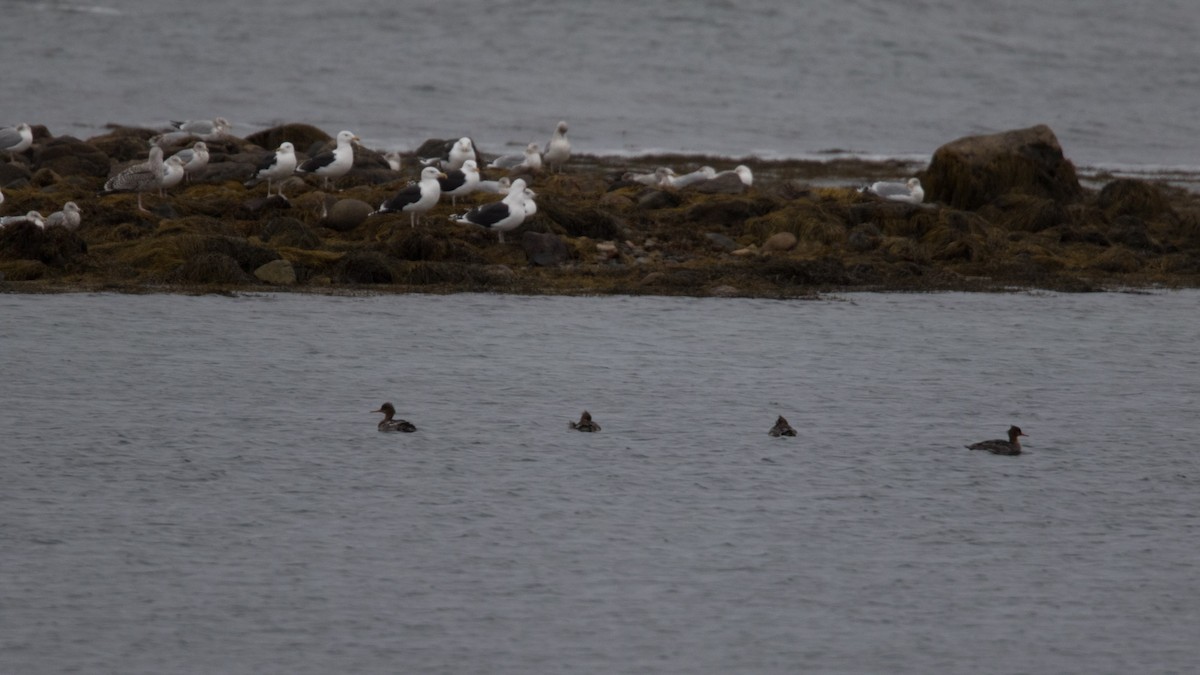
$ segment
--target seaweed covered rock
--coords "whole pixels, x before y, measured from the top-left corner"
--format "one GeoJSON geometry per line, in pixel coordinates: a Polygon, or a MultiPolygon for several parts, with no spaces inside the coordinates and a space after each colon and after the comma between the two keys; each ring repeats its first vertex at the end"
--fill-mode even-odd
{"type": "Polygon", "coordinates": [[[13,260],[36,260],[48,266],[61,268],[77,258],[87,253],[87,245],[75,232],[61,227],[55,227],[44,229],[31,222],[23,221],[0,229],[0,259],[13,260]]]}
{"type": "Polygon", "coordinates": [[[939,147],[922,179],[929,201],[944,203],[963,210],[976,210],[1001,196],[1014,192],[1066,202],[1078,200],[1083,193],[1073,164],[1065,158],[1059,142],[1049,127],[1039,124],[1033,127],[994,134],[961,138],[939,147]]]}
{"type": "Polygon", "coordinates": [[[188,285],[237,285],[249,283],[252,279],[239,265],[235,259],[224,253],[211,252],[213,253],[200,253],[189,258],[167,278],[167,282],[188,285]]]}
{"type": "Polygon", "coordinates": [[[297,151],[303,152],[312,147],[326,143],[332,140],[331,136],[322,130],[312,125],[296,123],[290,123],[268,128],[245,137],[246,141],[265,149],[274,151],[283,141],[291,142],[297,151]]]}
{"type": "Polygon", "coordinates": [[[564,241],[556,235],[551,233],[542,233],[527,231],[522,234],[521,245],[530,263],[537,266],[550,267],[556,267],[570,260],[570,251],[564,241]]]}
{"type": "Polygon", "coordinates": [[[56,137],[43,144],[34,147],[34,170],[48,169],[60,176],[82,176],[107,177],[110,167],[110,161],[108,155],[92,145],[70,136],[56,137]]]}
{"type": "Polygon", "coordinates": [[[1139,180],[1129,179],[1120,179],[1109,182],[1101,190],[1097,199],[1098,206],[1111,218],[1126,216],[1142,219],[1156,219],[1173,214],[1172,209],[1162,190],[1154,184],[1139,180]]]}

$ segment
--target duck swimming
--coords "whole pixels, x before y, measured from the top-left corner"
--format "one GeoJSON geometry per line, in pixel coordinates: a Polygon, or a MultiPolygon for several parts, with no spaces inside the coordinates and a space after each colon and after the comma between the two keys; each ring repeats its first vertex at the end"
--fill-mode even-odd
{"type": "Polygon", "coordinates": [[[775,424],[769,432],[769,435],[773,437],[788,436],[792,437],[797,436],[797,432],[790,425],[783,416],[779,416],[775,424]]]}
{"type": "Polygon", "coordinates": [[[414,424],[402,419],[393,419],[396,411],[392,403],[386,402],[377,410],[371,412],[379,412],[385,415],[384,419],[379,422],[378,429],[381,432],[414,432],[417,430],[414,424]]]}
{"type": "Polygon", "coordinates": [[[1026,436],[1018,426],[1010,426],[1008,433],[1009,441],[999,440],[992,440],[975,443],[964,447],[973,450],[985,450],[993,454],[1010,456],[1021,455],[1021,445],[1018,439],[1021,436],[1026,436]]]}
{"type": "Polygon", "coordinates": [[[577,422],[569,422],[569,427],[572,429],[584,432],[597,432],[601,430],[600,425],[592,420],[592,418],[589,412],[585,410],[582,414],[580,420],[577,422]]]}

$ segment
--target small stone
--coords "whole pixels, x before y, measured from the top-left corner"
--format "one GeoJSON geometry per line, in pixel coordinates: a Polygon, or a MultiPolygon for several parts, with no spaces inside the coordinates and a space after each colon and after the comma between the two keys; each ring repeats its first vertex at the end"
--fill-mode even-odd
{"type": "Polygon", "coordinates": [[[525,231],[522,236],[521,245],[529,261],[535,265],[545,267],[556,267],[568,261],[570,257],[568,248],[561,238],[554,234],[525,231]]]}
{"type": "Polygon", "coordinates": [[[728,252],[732,252],[738,248],[738,244],[728,236],[720,233],[711,232],[704,235],[711,245],[714,250],[728,252]]]}
{"type": "Polygon", "coordinates": [[[267,263],[254,270],[254,276],[261,281],[268,284],[277,285],[291,285],[296,283],[297,279],[295,270],[291,263],[285,260],[279,259],[267,263]]]}
{"type": "Polygon", "coordinates": [[[713,288],[710,292],[713,297],[737,297],[742,294],[737,288],[729,285],[720,285],[713,288]]]}
{"type": "Polygon", "coordinates": [[[762,249],[765,254],[776,252],[784,252],[792,250],[798,244],[796,236],[789,232],[779,232],[768,238],[764,243],[762,249]]]}
{"type": "Polygon", "coordinates": [[[338,201],[330,208],[324,225],[330,229],[342,232],[350,231],[364,222],[374,209],[365,202],[355,199],[343,199],[338,201]]]}

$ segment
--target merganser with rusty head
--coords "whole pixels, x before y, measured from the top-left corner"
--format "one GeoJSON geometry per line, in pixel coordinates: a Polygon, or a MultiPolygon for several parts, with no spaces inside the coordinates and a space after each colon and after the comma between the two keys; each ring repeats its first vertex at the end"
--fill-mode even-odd
{"type": "Polygon", "coordinates": [[[386,402],[377,410],[372,412],[384,413],[385,417],[378,423],[378,430],[381,432],[414,432],[417,430],[414,424],[402,419],[393,419],[395,415],[396,411],[392,403],[386,402]]]}
{"type": "Polygon", "coordinates": [[[1009,427],[1008,434],[1008,440],[991,440],[980,442],[966,446],[965,447],[972,450],[984,450],[993,454],[1011,456],[1020,455],[1022,451],[1019,437],[1026,436],[1019,427],[1014,425],[1009,427]]]}
{"type": "Polygon", "coordinates": [[[797,432],[790,425],[786,419],[782,416],[779,416],[775,424],[769,432],[770,436],[775,437],[786,436],[793,437],[797,436],[797,432]]]}
{"type": "Polygon", "coordinates": [[[580,420],[577,422],[569,422],[569,428],[583,432],[597,432],[601,430],[600,425],[592,420],[592,418],[589,412],[585,410],[582,414],[580,420]]]}

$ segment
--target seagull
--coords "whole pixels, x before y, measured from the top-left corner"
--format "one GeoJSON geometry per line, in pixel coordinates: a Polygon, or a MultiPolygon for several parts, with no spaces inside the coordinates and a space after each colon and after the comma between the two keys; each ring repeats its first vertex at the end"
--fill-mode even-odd
{"type": "Polygon", "coordinates": [[[25,123],[21,123],[14,127],[0,128],[0,152],[6,152],[12,155],[22,152],[31,146],[33,138],[31,127],[25,123]]]}
{"type": "Polygon", "coordinates": [[[876,182],[861,189],[861,192],[872,194],[888,200],[896,201],[913,204],[923,203],[924,191],[918,178],[914,177],[903,183],[897,182],[876,182]]]}
{"type": "Polygon", "coordinates": [[[509,192],[503,200],[483,205],[461,215],[449,217],[452,221],[461,224],[471,224],[497,231],[499,243],[504,243],[504,232],[513,230],[524,222],[527,214],[526,201],[532,199],[527,193],[525,180],[518,178],[512,184],[509,192]]]}
{"type": "Polygon", "coordinates": [[[185,170],[183,161],[176,154],[166,160],[163,167],[163,173],[159,185],[160,198],[165,196],[165,190],[177,186],[183,179],[185,175],[185,170]]]}
{"type": "Polygon", "coordinates": [[[163,151],[160,146],[155,146],[150,149],[147,161],[129,167],[109,179],[105,184],[101,195],[117,192],[136,192],[138,197],[138,209],[142,211],[149,211],[142,204],[142,192],[158,188],[161,184],[164,173],[163,151]]]}
{"type": "Polygon", "coordinates": [[[526,173],[539,173],[543,166],[543,161],[538,143],[529,143],[521,154],[514,154],[504,155],[496,158],[487,166],[490,168],[507,169],[510,175],[516,175],[526,173]]]}
{"type": "Polygon", "coordinates": [[[420,181],[408,184],[395,195],[381,204],[375,214],[405,211],[410,213],[410,226],[414,228],[419,214],[427,212],[436,206],[441,194],[441,187],[439,179],[447,176],[436,167],[428,166],[422,169],[420,181]]]}
{"type": "Polygon", "coordinates": [[[478,184],[477,191],[499,194],[508,194],[511,183],[511,179],[507,177],[503,177],[498,180],[481,180],[478,184]]]}
{"type": "Polygon", "coordinates": [[[353,142],[361,140],[350,131],[344,130],[338,133],[336,146],[333,150],[322,152],[300,164],[296,171],[302,173],[310,173],[323,177],[325,189],[329,188],[331,179],[336,179],[346,174],[353,167],[354,159],[353,142]]]}
{"type": "Polygon", "coordinates": [[[693,184],[712,179],[717,175],[715,169],[710,166],[704,166],[689,173],[673,177],[671,185],[677,188],[683,188],[693,184]]]}
{"type": "Polygon", "coordinates": [[[0,204],[3,204],[5,198],[2,190],[0,190],[0,204]]]}
{"type": "Polygon", "coordinates": [[[452,205],[456,205],[456,197],[466,195],[476,190],[480,180],[480,176],[476,160],[468,159],[463,164],[462,168],[458,170],[451,169],[444,173],[445,178],[438,178],[442,194],[450,196],[452,200],[452,205]]]}
{"type": "Polygon", "coordinates": [[[45,221],[42,215],[37,211],[28,211],[25,215],[11,216],[0,218],[0,228],[16,225],[25,222],[31,223],[41,229],[46,227],[45,221]]]}
{"type": "Polygon", "coordinates": [[[178,157],[182,160],[186,179],[190,179],[190,174],[195,172],[207,165],[211,156],[204,141],[197,141],[192,147],[183,149],[175,153],[172,157],[178,157]]]}
{"type": "Polygon", "coordinates": [[[732,170],[728,170],[717,173],[714,177],[733,174],[738,176],[738,177],[745,186],[750,187],[753,185],[753,175],[750,168],[745,165],[739,165],[732,170]]]}
{"type": "Polygon", "coordinates": [[[267,180],[267,196],[271,197],[271,180],[282,180],[292,175],[296,171],[297,163],[293,143],[284,141],[278,148],[275,153],[266,157],[257,167],[252,179],[243,184],[247,187],[252,187],[263,180],[267,180]]]}
{"type": "Polygon", "coordinates": [[[558,172],[569,158],[571,151],[571,145],[566,135],[568,128],[567,121],[559,121],[551,139],[546,146],[546,151],[543,158],[546,164],[550,165],[552,172],[558,172]]]}
{"type": "Polygon", "coordinates": [[[656,187],[670,186],[675,177],[675,171],[669,167],[658,167],[653,173],[637,173],[627,172],[622,176],[622,180],[631,181],[650,186],[658,186],[656,187]]]}
{"type": "Polygon", "coordinates": [[[402,166],[401,155],[399,151],[387,151],[383,156],[392,171],[400,171],[402,166]]]}
{"type": "Polygon", "coordinates": [[[452,170],[461,169],[464,163],[469,159],[476,159],[476,154],[472,140],[468,137],[462,137],[449,150],[447,162],[443,168],[452,170]]]}
{"type": "Polygon", "coordinates": [[[68,201],[63,206],[62,210],[51,213],[46,219],[46,227],[53,227],[60,226],[70,230],[74,230],[78,228],[81,222],[81,212],[79,207],[74,201],[68,201]]]}
{"type": "Polygon", "coordinates": [[[225,135],[232,127],[229,121],[221,116],[211,120],[200,120],[172,121],[171,125],[179,131],[193,135],[205,140],[215,140],[225,135]]]}

